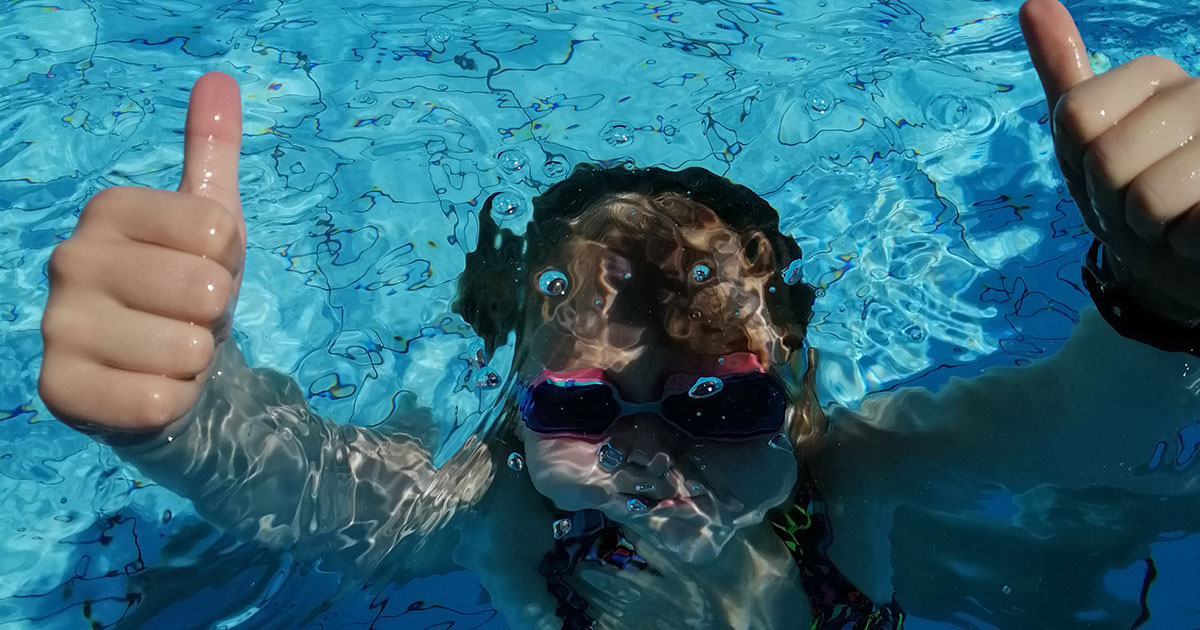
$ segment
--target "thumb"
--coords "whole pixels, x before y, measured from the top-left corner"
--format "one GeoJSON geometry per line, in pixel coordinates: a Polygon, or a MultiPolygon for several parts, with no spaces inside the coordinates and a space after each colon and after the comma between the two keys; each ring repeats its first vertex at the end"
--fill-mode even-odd
{"type": "Polygon", "coordinates": [[[1071,88],[1093,76],[1085,44],[1068,10],[1057,0],[1029,0],[1020,7],[1019,20],[1033,64],[1042,83],[1052,120],[1055,108],[1062,95],[1071,88]]]}
{"type": "Polygon", "coordinates": [[[184,164],[179,191],[207,197],[220,203],[241,222],[243,218],[238,185],[238,167],[242,135],[242,117],[239,85],[231,76],[219,72],[210,72],[197,79],[192,89],[186,118],[184,164]]]}

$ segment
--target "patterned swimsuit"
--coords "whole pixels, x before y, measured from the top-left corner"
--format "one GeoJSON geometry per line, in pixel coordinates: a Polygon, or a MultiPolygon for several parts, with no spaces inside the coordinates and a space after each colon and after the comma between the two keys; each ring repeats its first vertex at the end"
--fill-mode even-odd
{"type": "MultiPolygon", "coordinates": [[[[827,550],[832,540],[825,505],[810,475],[806,474],[805,481],[789,509],[773,511],[769,520],[799,566],[802,585],[809,598],[814,618],[809,630],[902,630],[905,614],[894,600],[882,606],[874,603],[850,583],[828,558],[827,550]]],[[[584,510],[568,515],[572,525],[568,534],[557,540],[554,547],[542,560],[539,571],[547,580],[548,591],[560,602],[555,613],[563,620],[563,630],[593,630],[596,621],[586,612],[590,604],[567,583],[566,578],[582,563],[609,564],[624,570],[654,571],[621,534],[620,527],[597,510],[584,510]]]]}

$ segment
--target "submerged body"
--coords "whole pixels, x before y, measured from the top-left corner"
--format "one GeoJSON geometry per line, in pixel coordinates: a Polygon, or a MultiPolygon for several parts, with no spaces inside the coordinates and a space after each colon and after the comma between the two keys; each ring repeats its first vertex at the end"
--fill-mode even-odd
{"type": "MultiPolygon", "coordinates": [[[[1200,410],[1200,290],[1200,194],[1193,77],[1165,59],[1143,58],[1094,79],[1070,15],[1054,0],[1031,0],[1020,13],[1053,114],[1056,152],[1085,222],[1106,248],[1088,267],[1103,316],[1086,309],[1069,342],[1051,358],[951,382],[936,394],[915,388],[873,396],[857,410],[818,408],[814,356],[803,348],[816,290],[788,272],[802,256],[795,239],[779,232],[778,213],[753,192],[708,171],[581,167],[538,197],[523,238],[501,229],[481,211],[479,248],[469,254],[456,308],[490,350],[515,338],[513,380],[535,406],[509,402],[497,432],[474,440],[436,470],[428,452],[398,424],[374,429],[336,425],[312,415],[302,389],[287,376],[248,368],[228,335],[246,250],[237,176],[241,123],[237,84],[226,75],[206,74],[191,95],[181,193],[114,188],[93,197],[75,232],[52,256],[39,393],[56,417],[105,440],[152,479],[185,496],[210,520],[269,547],[372,579],[438,570],[451,560],[478,573],[498,608],[519,628],[795,628],[837,617],[826,608],[845,600],[898,603],[918,617],[1010,628],[1127,628],[1142,623],[1154,573],[1146,546],[1163,537],[1200,531],[1200,469],[1184,430],[1200,410]],[[832,538],[814,545],[845,578],[843,591],[806,580],[822,563],[794,548],[793,529],[771,527],[773,509],[804,519],[790,504],[810,474],[825,501],[832,538]],[[583,509],[617,522],[629,543],[617,562],[555,558],[572,539],[561,522],[583,509]],[[1106,574],[1146,563],[1140,594],[1112,594],[1106,574]],[[692,405],[687,397],[702,381],[727,392],[692,405]],[[525,454],[523,471],[503,467],[511,451],[525,454]]],[[[878,628],[873,606],[861,606],[850,628],[878,628]]]]}
{"type": "MultiPolygon", "coordinates": [[[[918,388],[868,399],[859,412],[832,407],[825,446],[806,461],[826,501],[834,536],[827,555],[850,582],[875,602],[899,601],[909,614],[937,619],[963,612],[1002,627],[1126,628],[1142,613],[1135,594],[1114,594],[1105,589],[1104,576],[1147,557],[1147,546],[1168,531],[1200,531],[1200,508],[1186,498],[1200,490],[1198,470],[1170,464],[1185,454],[1176,433],[1193,419],[1199,403],[1192,357],[1160,351],[1120,337],[1089,309],[1068,343],[1053,357],[1022,368],[998,368],[970,381],[954,380],[936,395],[918,388]],[[1001,516],[987,514],[997,496],[1008,497],[1014,507],[1001,516]],[[1169,445],[1156,469],[1146,465],[1161,441],[1169,445]],[[1081,610],[1106,611],[1106,619],[1078,618],[1081,610]],[[1112,367],[1099,375],[1085,367],[1098,362],[1112,367]],[[996,405],[996,391],[1012,393],[996,405]]],[[[247,537],[358,575],[429,573],[461,567],[477,572],[493,603],[515,627],[555,630],[564,626],[539,566],[554,544],[552,524],[564,515],[530,484],[526,472],[495,465],[481,444],[462,452],[435,473],[414,441],[331,424],[308,413],[301,390],[283,375],[247,368],[232,347],[223,350],[219,376],[202,406],[155,443],[116,449],[155,479],[195,501],[199,512],[247,537]],[[234,407],[264,409],[260,415],[228,415],[234,407]],[[426,490],[413,493],[412,479],[420,480],[426,490]]],[[[565,579],[588,603],[597,628],[809,628],[814,616],[795,561],[768,522],[737,529],[711,561],[690,563],[633,527],[623,533],[649,568],[637,572],[596,561],[582,563],[565,579]]]]}

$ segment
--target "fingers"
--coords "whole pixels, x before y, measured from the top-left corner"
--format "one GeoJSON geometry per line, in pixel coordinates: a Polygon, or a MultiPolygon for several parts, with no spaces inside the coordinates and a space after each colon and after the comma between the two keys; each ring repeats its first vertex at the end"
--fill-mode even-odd
{"type": "MultiPolygon", "coordinates": [[[[47,351],[60,351],[89,359],[93,362],[129,372],[163,376],[178,380],[190,380],[206,371],[213,356],[214,344],[212,333],[205,327],[129,309],[113,302],[88,299],[84,305],[58,304],[43,321],[43,330],[47,351]]],[[[58,300],[80,300],[80,295],[54,298],[58,300]]]]}
{"type": "Polygon", "coordinates": [[[240,270],[244,255],[244,247],[238,219],[220,204],[207,198],[151,189],[129,188],[111,188],[102,191],[92,198],[82,212],[74,235],[112,240],[129,240],[179,251],[214,260],[235,276],[240,270]]]}
{"type": "Polygon", "coordinates": [[[215,326],[225,314],[231,295],[233,278],[227,270],[212,260],[156,246],[130,242],[89,242],[72,238],[58,246],[52,254],[50,269],[52,290],[69,295],[77,293],[97,302],[112,301],[130,309],[206,326],[215,326]]]}
{"type": "Polygon", "coordinates": [[[186,123],[184,168],[179,190],[213,199],[221,204],[241,221],[242,213],[238,185],[238,162],[241,148],[242,126],[240,91],[237,82],[226,74],[214,72],[206,74],[196,81],[191,92],[186,123]]]}
{"type": "Polygon", "coordinates": [[[1073,87],[1093,76],[1086,47],[1070,13],[1058,0],[1028,0],[1019,10],[1019,20],[1032,61],[1043,86],[1049,110],[1053,111],[1061,96],[1073,87]]]}
{"type": "Polygon", "coordinates": [[[97,425],[116,429],[139,430],[157,429],[186,414],[198,397],[205,380],[202,376],[189,380],[179,380],[163,376],[130,372],[93,362],[78,361],[74,356],[48,346],[43,358],[43,366],[38,384],[39,394],[53,415],[67,423],[79,425],[97,425]]]}
{"type": "MultiPolygon", "coordinates": [[[[1160,240],[1172,224],[1178,222],[1200,202],[1200,143],[1187,142],[1136,176],[1129,186],[1121,216],[1135,234],[1148,241],[1160,240]]],[[[1175,239],[1183,238],[1183,234],[1176,234],[1175,239]]]]}
{"type": "Polygon", "coordinates": [[[1191,77],[1177,64],[1162,57],[1146,56],[1134,60],[1077,86],[1059,100],[1053,111],[1056,153],[1068,179],[1082,176],[1085,170],[1084,157],[1091,145],[1118,126],[1130,121],[1131,127],[1117,132],[1108,140],[1111,147],[1102,157],[1103,165],[1116,163],[1126,157],[1120,152],[1132,148],[1141,148],[1153,143],[1162,144],[1161,130],[1152,126],[1163,121],[1162,115],[1175,115],[1165,110],[1180,109],[1180,104],[1169,99],[1159,99],[1161,106],[1145,109],[1157,94],[1185,84],[1191,77]]]}

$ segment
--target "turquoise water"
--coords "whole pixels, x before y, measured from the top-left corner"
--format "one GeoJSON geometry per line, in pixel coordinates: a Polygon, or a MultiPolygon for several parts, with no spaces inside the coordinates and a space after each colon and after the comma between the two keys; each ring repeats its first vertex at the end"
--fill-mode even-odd
{"type": "MultiPolygon", "coordinates": [[[[810,342],[824,352],[820,388],[826,400],[852,404],[868,393],[915,383],[932,387],[993,365],[1024,363],[1057,350],[1088,300],[1078,283],[1078,263],[1088,236],[1053,165],[1042,94],[1019,35],[1015,1],[591,2],[544,2],[378,3],[238,2],[207,8],[187,2],[6,3],[0,13],[0,406],[0,628],[179,627],[179,618],[231,628],[374,627],[504,628],[470,573],[432,576],[403,585],[339,585],[337,577],[241,546],[196,518],[189,503],[152,484],[105,449],[54,421],[36,397],[46,262],[52,246],[69,235],[84,202],[101,188],[124,184],[173,189],[180,175],[187,89],[205,71],[224,70],[241,83],[246,123],[240,180],[249,233],[247,269],[236,320],[240,344],[251,362],[289,372],[308,390],[313,408],[338,422],[376,425],[398,408],[430,407],[437,422],[426,433],[443,460],[488,418],[499,391],[487,386],[489,370],[507,376],[509,354],[501,350],[483,368],[470,363],[479,343],[450,307],[483,198],[507,190],[518,207],[505,225],[520,230],[533,196],[583,161],[706,167],[756,189],[781,212],[781,224],[805,249],[804,276],[821,289],[810,342]]],[[[1147,53],[1164,54],[1197,73],[1199,7],[1190,4],[1074,2],[1070,5],[1101,69],[1147,53]]],[[[1170,566],[1200,560],[1194,538],[1155,547],[1161,577],[1150,599],[1157,628],[1195,627],[1194,585],[1171,579],[1170,566]]],[[[965,618],[912,624],[913,628],[990,627],[965,618]]],[[[1113,587],[1142,577],[1134,567],[1112,575],[1113,587]]]]}

